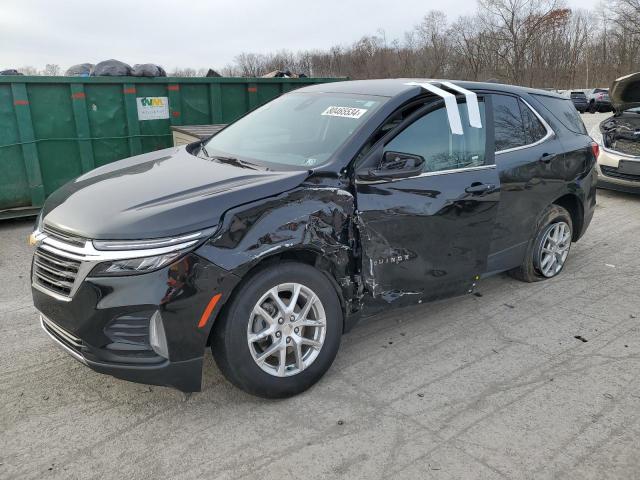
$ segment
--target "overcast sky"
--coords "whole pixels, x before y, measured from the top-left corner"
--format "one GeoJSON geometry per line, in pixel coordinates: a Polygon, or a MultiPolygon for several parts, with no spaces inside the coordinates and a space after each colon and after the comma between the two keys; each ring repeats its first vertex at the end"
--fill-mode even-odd
{"type": "MultiPolygon", "coordinates": [[[[474,0],[185,0],[0,0],[0,70],[30,65],[41,69],[48,62],[64,67],[83,62],[95,63],[112,57],[130,63],[158,63],[168,70],[177,67],[223,67],[241,52],[264,53],[281,49],[293,50],[323,48],[338,44],[350,44],[366,34],[375,34],[378,29],[384,29],[387,39],[402,38],[404,32],[412,28],[431,9],[441,9],[452,20],[459,15],[473,13],[477,7],[474,0]]],[[[595,6],[598,0],[568,0],[569,5],[576,8],[595,6]]]]}

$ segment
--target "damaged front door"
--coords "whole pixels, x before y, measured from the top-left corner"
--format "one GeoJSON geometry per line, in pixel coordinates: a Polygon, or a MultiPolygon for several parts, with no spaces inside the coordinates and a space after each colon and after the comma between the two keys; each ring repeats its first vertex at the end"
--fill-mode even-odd
{"type": "Polygon", "coordinates": [[[493,128],[487,128],[483,98],[478,98],[482,124],[472,126],[464,100],[458,99],[463,135],[452,133],[443,102],[435,102],[412,115],[378,144],[357,169],[356,178],[358,225],[362,246],[362,272],[367,290],[382,303],[409,304],[463,293],[470,290],[478,276],[485,271],[492,229],[496,218],[500,191],[499,178],[493,160],[493,128]]]}

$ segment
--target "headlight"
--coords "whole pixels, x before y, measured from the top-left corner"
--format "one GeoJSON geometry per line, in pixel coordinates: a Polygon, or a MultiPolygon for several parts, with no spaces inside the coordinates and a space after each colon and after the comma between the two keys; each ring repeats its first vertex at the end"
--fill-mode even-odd
{"type": "Polygon", "coordinates": [[[157,270],[171,263],[195,247],[203,240],[213,235],[217,227],[213,227],[205,230],[168,238],[133,240],[93,240],[93,256],[99,263],[94,267],[89,276],[120,276],[142,274],[157,270]]]}
{"type": "Polygon", "coordinates": [[[171,253],[149,257],[127,259],[104,262],[97,265],[91,272],[90,276],[120,276],[141,274],[157,270],[167,265],[185,253],[184,251],[176,251],[171,253]]]}

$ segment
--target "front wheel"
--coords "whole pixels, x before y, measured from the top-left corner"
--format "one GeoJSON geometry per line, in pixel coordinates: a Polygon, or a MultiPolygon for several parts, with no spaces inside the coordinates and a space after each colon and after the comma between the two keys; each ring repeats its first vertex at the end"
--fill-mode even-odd
{"type": "Polygon", "coordinates": [[[522,281],[531,282],[539,281],[554,277],[561,272],[566,262],[570,250],[573,233],[573,227],[571,217],[567,210],[560,206],[552,204],[542,214],[534,236],[528,247],[523,263],[517,268],[509,272],[510,275],[522,281]]]}
{"type": "Polygon", "coordinates": [[[307,389],[319,380],[331,365],[338,351],[342,332],[342,310],[336,293],[332,285],[322,272],[308,265],[294,262],[282,262],[265,268],[245,280],[233,297],[220,324],[215,325],[212,343],[212,352],[220,369],[227,379],[240,388],[254,395],[270,398],[280,398],[292,396],[307,389]]]}

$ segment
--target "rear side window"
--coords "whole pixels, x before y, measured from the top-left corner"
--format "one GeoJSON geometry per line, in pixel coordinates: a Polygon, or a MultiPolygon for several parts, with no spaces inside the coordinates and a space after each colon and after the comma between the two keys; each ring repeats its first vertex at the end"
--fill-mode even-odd
{"type": "Polygon", "coordinates": [[[547,132],[544,126],[533,112],[521,99],[519,102],[523,120],[527,142],[527,144],[531,144],[537,142],[543,138],[544,138],[547,132]]]}
{"type": "Polygon", "coordinates": [[[545,109],[567,128],[576,133],[583,134],[587,134],[584,124],[571,100],[534,94],[533,96],[545,107],[545,109]]]}
{"type": "Polygon", "coordinates": [[[518,101],[515,97],[497,94],[492,96],[493,106],[494,127],[495,135],[495,150],[500,151],[523,146],[530,143],[527,138],[523,121],[518,101]]]}

